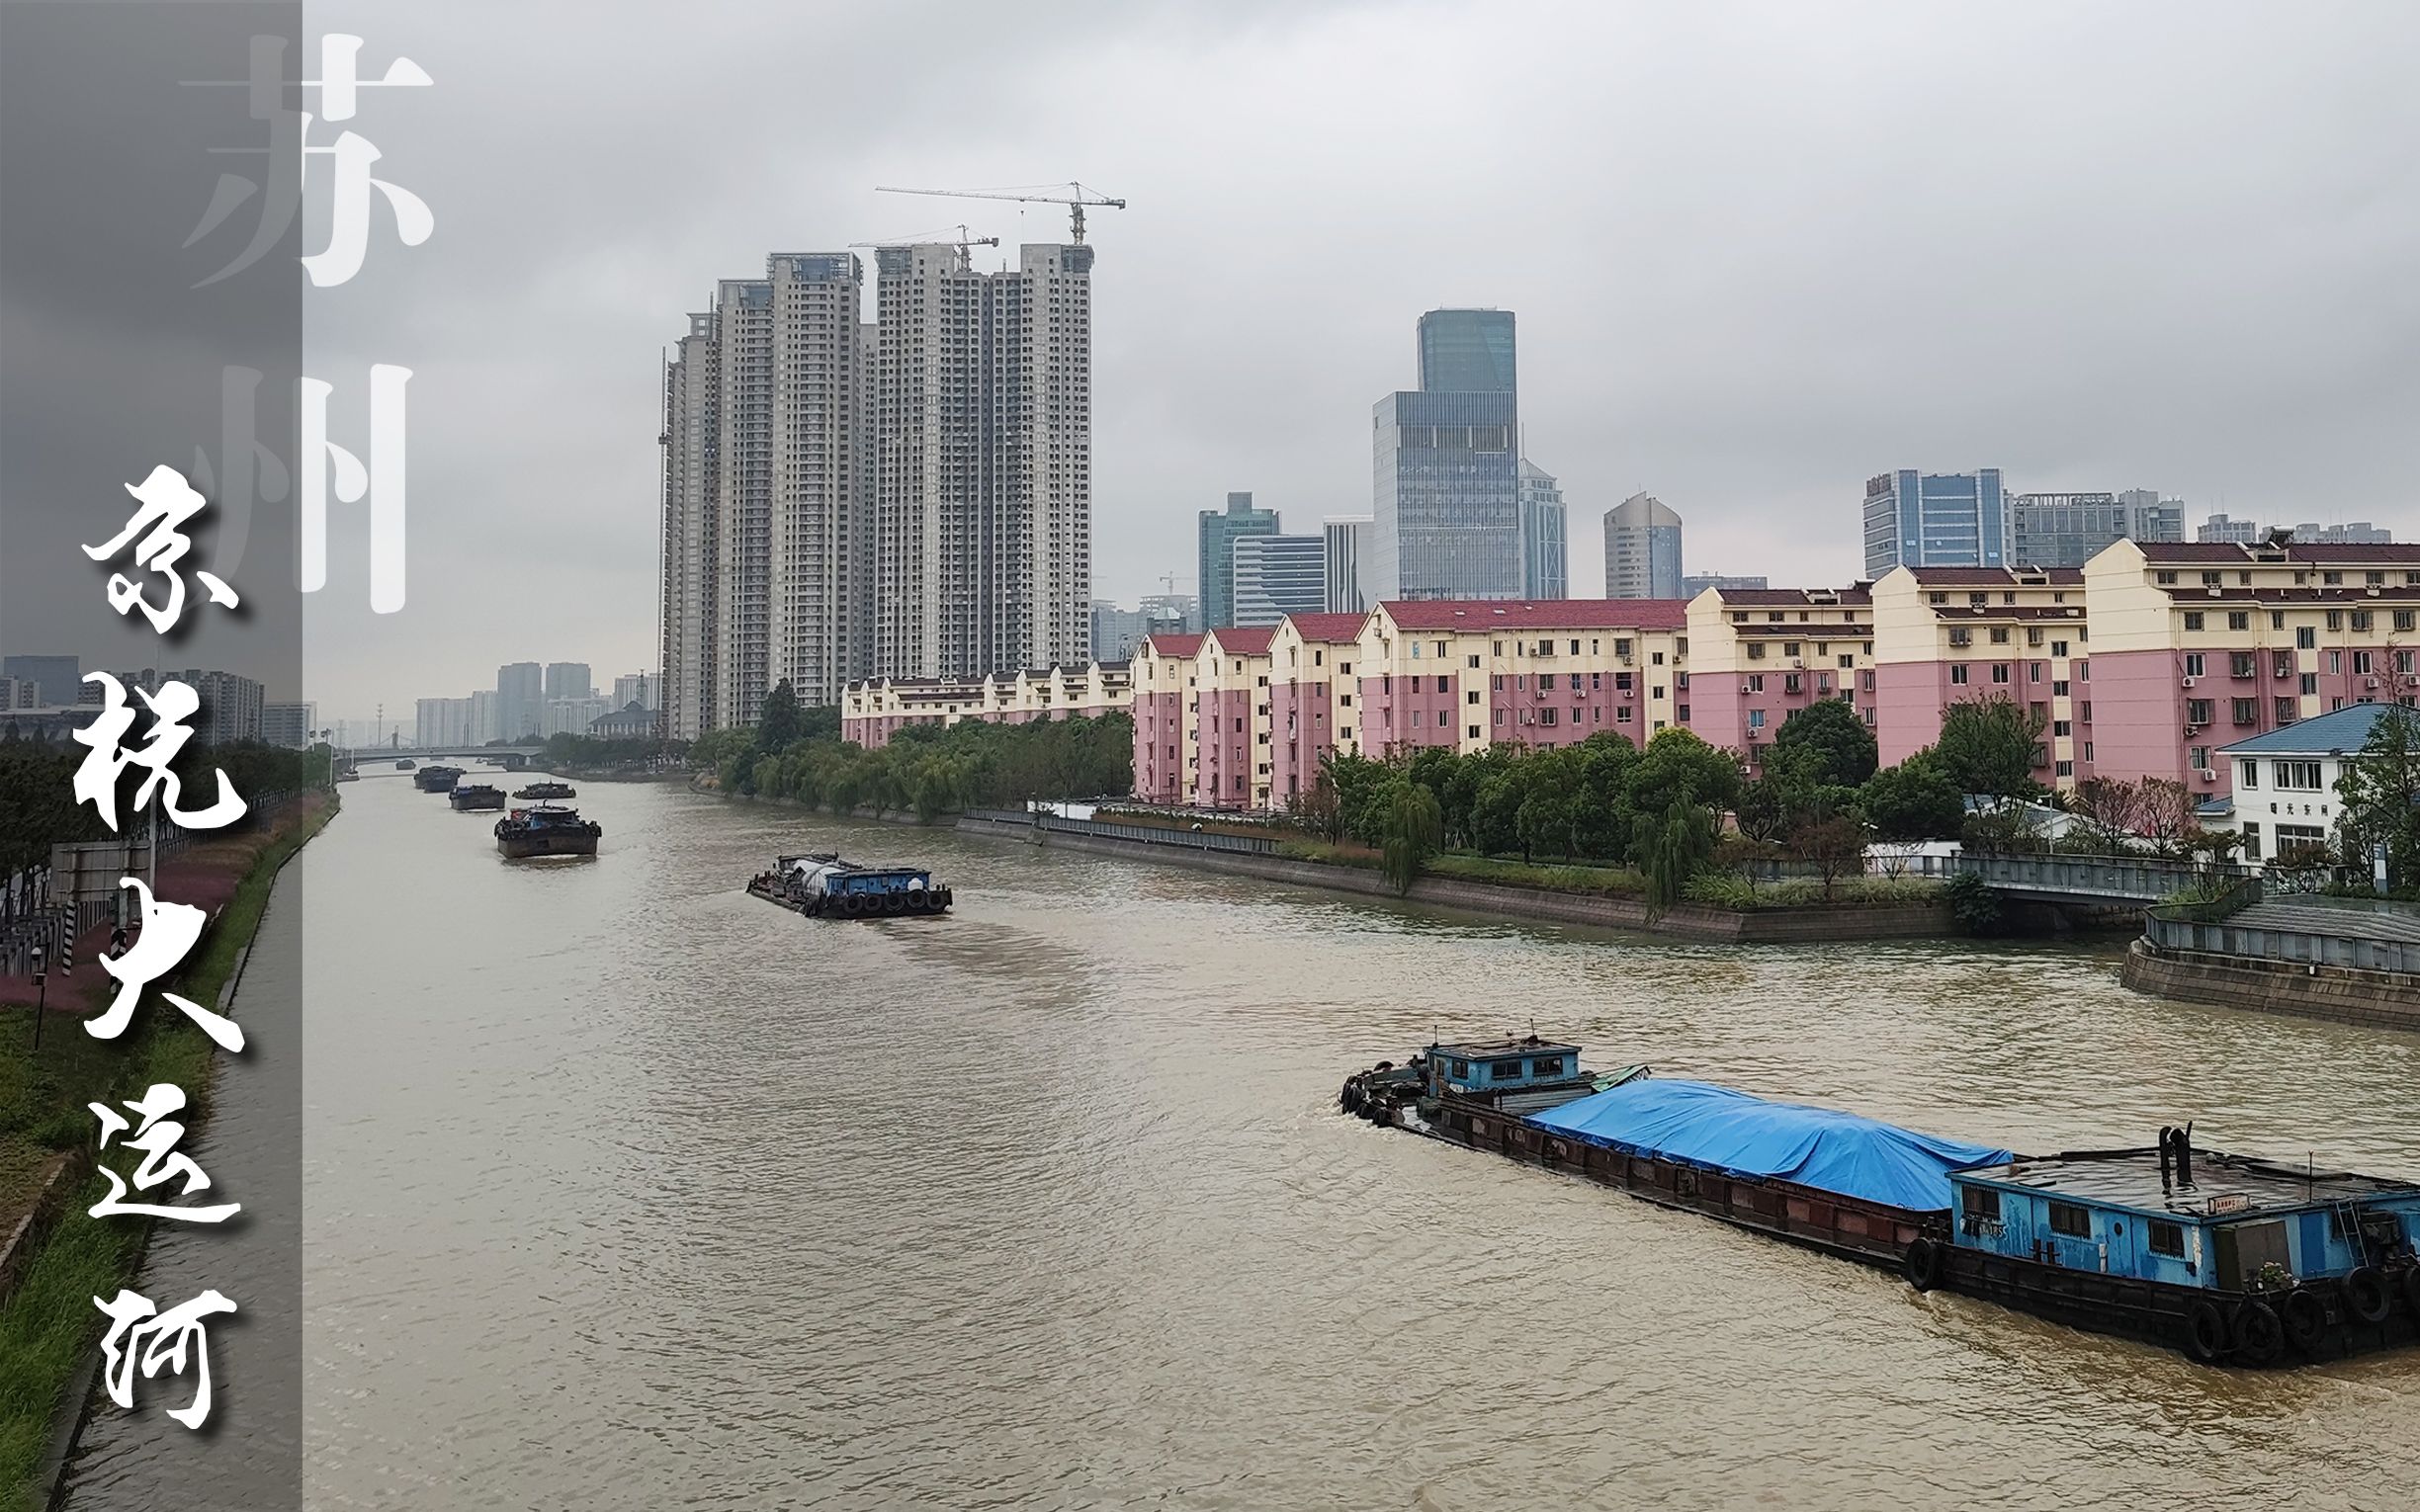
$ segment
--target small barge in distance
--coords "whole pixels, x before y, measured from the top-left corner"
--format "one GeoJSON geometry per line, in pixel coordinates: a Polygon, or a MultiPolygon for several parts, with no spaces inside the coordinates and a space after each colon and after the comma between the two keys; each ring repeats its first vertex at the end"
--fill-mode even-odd
{"type": "Polygon", "coordinates": [[[866,918],[939,914],[948,911],[954,899],[951,887],[934,885],[927,870],[907,867],[863,865],[842,860],[835,852],[777,857],[774,868],[750,880],[749,893],[814,918],[866,918]]]}
{"type": "Polygon", "coordinates": [[[575,789],[564,783],[550,780],[530,784],[513,792],[512,797],[519,799],[549,801],[571,798],[577,796],[575,789]]]}
{"type": "Polygon", "coordinates": [[[494,828],[499,853],[510,859],[556,856],[595,856],[602,828],[592,820],[583,820],[575,809],[552,805],[541,806],[511,810],[505,818],[497,821],[494,828]]]}
{"type": "Polygon", "coordinates": [[[414,786],[421,792],[449,793],[465,774],[465,769],[443,765],[434,764],[418,768],[413,775],[414,786]]]}
{"type": "Polygon", "coordinates": [[[1528,1039],[1430,1047],[1401,1067],[1387,1061],[1346,1081],[1340,1106],[1353,1116],[1595,1180],[1642,1198],[1863,1263],[1898,1269],[1917,1289],[1957,1291],[2075,1326],[2176,1347],[2202,1363],[2264,1366],[2332,1358],[2420,1342],[2420,1185],[2229,1155],[2195,1155],[2185,1131],[2164,1129],[2156,1148],[2030,1156],[1923,1134],[1837,1110],[1774,1102],[1712,1084],[1657,1078],[1642,1066],[1599,1077],[1579,1067],[1579,1046],[1528,1039]]]}
{"type": "Polygon", "coordinates": [[[504,808],[506,796],[502,789],[489,785],[467,785],[458,783],[449,793],[450,806],[457,811],[491,810],[504,808]]]}

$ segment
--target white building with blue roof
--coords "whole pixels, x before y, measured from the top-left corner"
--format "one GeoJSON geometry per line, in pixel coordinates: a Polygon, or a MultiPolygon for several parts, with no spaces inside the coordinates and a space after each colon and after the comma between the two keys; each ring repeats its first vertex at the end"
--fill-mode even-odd
{"type": "Polygon", "coordinates": [[[2359,703],[2225,746],[2218,754],[2231,765],[2232,798],[2202,804],[2201,821],[2205,829],[2238,831],[2244,836],[2244,858],[2255,861],[2274,856],[2287,845],[2331,843],[2343,805],[2336,789],[2348,763],[2358,758],[2379,719],[2402,705],[2359,703]]]}

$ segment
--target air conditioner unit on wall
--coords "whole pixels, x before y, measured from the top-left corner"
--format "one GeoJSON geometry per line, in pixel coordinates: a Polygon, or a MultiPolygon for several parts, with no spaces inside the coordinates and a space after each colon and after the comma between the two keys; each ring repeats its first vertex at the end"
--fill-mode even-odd
{"type": "Polygon", "coordinates": [[[2217,774],[2213,769],[2204,768],[2197,770],[2197,775],[2204,783],[2215,783],[2217,774]]]}
{"type": "Polygon", "coordinates": [[[2195,676],[2187,676],[2182,679],[2182,688],[2191,689],[2197,686],[2198,680],[2195,676]]]}

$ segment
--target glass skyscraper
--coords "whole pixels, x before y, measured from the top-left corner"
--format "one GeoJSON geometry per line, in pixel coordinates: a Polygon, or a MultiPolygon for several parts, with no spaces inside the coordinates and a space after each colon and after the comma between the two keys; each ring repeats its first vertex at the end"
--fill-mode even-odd
{"type": "Polygon", "coordinates": [[[1254,508],[1251,492],[1229,492],[1224,512],[1204,510],[1198,514],[1198,585],[1205,630],[1235,626],[1234,567],[1236,542],[1244,537],[1275,535],[1279,529],[1276,511],[1254,508]]]}
{"type": "Polygon", "coordinates": [[[1558,600],[1568,598],[1567,509],[1557,479],[1524,458],[1516,464],[1524,546],[1523,597],[1532,600],[1558,600]]]}
{"type": "Polygon", "coordinates": [[[1514,317],[1512,311],[1488,309],[1441,309],[1426,312],[1419,321],[1419,380],[1423,392],[1516,392],[1514,317]]]}
{"type": "Polygon", "coordinates": [[[1366,599],[1512,599],[1525,596],[1527,566],[1514,446],[1518,435],[1513,317],[1508,310],[1440,309],[1421,316],[1418,341],[1421,390],[1396,392],[1378,401],[1373,413],[1373,519],[1361,579],[1366,599]]]}
{"type": "Polygon", "coordinates": [[[1325,536],[1268,535],[1240,537],[1235,546],[1234,568],[1235,606],[1232,625],[1245,628],[1273,628],[1289,614],[1310,614],[1324,611],[1326,598],[1325,536]]]}
{"type": "Polygon", "coordinates": [[[1866,577],[1875,580],[1895,566],[2006,567],[2012,564],[2012,519],[1999,468],[1984,468],[1968,474],[1925,474],[1909,468],[1877,475],[1867,482],[1862,511],[1866,577]]]}

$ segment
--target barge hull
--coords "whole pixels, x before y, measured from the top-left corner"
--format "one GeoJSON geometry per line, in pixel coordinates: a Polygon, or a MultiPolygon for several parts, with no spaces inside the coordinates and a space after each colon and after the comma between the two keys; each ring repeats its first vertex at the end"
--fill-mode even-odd
{"type": "Polygon", "coordinates": [[[1493,1108],[1446,1099],[1410,1128],[1415,1132],[1607,1186],[1663,1207],[1694,1213],[1752,1231],[1879,1268],[1900,1268],[1909,1245],[1939,1218],[1780,1181],[1741,1177],[1652,1156],[1626,1153],[1534,1129],[1493,1108]]]}
{"type": "Polygon", "coordinates": [[[500,854],[509,859],[528,859],[553,856],[595,856],[598,848],[598,837],[590,835],[498,836],[497,846],[500,854]]]}

